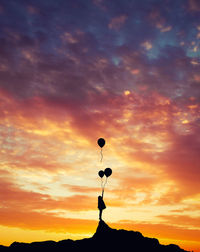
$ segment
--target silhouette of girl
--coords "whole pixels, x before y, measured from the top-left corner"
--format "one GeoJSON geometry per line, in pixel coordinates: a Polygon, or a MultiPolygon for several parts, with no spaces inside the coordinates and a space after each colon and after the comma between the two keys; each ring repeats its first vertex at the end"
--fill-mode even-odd
{"type": "Polygon", "coordinates": [[[98,196],[98,202],[99,216],[99,220],[102,220],[102,212],[106,207],[106,206],[103,200],[103,193],[102,196],[98,196]]]}

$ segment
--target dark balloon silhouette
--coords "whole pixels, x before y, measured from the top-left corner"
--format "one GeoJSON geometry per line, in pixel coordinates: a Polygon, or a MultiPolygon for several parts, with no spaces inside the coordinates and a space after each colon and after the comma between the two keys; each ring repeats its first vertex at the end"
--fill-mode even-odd
{"type": "Polygon", "coordinates": [[[99,177],[101,177],[101,179],[104,175],[104,171],[102,170],[101,169],[98,173],[99,177]]]}
{"type": "Polygon", "coordinates": [[[102,148],[105,144],[105,140],[103,138],[99,138],[97,142],[100,147],[102,148]]]}
{"type": "Polygon", "coordinates": [[[105,186],[107,182],[108,177],[112,174],[112,169],[110,168],[106,168],[103,172],[101,169],[98,173],[98,174],[101,179],[101,180],[102,196],[98,196],[98,203],[99,215],[99,219],[102,220],[102,212],[106,207],[104,202],[103,199],[105,186]],[[103,179],[102,179],[105,174],[106,178],[103,182],[103,179]]]}
{"type": "Polygon", "coordinates": [[[103,158],[103,156],[102,149],[105,144],[105,139],[101,138],[100,137],[97,141],[98,144],[101,148],[101,152],[100,150],[101,157],[100,162],[102,162],[103,158]]]}
{"type": "Polygon", "coordinates": [[[110,168],[106,168],[104,171],[105,176],[108,177],[112,174],[112,169],[110,168]]]}
{"type": "MultiPolygon", "coordinates": [[[[105,186],[107,182],[108,177],[112,174],[112,169],[110,168],[106,168],[104,171],[102,170],[99,171],[98,174],[101,179],[102,196],[98,196],[98,203],[99,215],[99,219],[102,220],[102,212],[106,207],[104,202],[103,199],[105,186]],[[103,180],[104,174],[106,178],[104,179],[103,180]]],[[[101,156],[101,160],[100,160],[102,163],[103,156],[102,152],[102,148],[105,144],[105,140],[103,138],[99,138],[97,141],[98,144],[101,148],[101,153],[100,151],[101,156]]]]}

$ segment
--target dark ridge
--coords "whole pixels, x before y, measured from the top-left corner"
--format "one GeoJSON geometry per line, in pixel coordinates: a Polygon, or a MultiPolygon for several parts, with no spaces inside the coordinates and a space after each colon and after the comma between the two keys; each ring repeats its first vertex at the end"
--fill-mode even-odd
{"type": "Polygon", "coordinates": [[[83,252],[92,251],[110,251],[108,252],[116,251],[145,252],[149,251],[158,252],[187,252],[178,246],[173,244],[167,245],[161,245],[157,239],[153,238],[144,237],[140,232],[130,231],[125,230],[121,229],[119,230],[110,228],[105,222],[101,220],[94,235],[92,237],[74,241],[70,239],[64,240],[58,242],[52,241],[25,243],[14,242],[8,247],[4,246],[0,246],[0,251],[34,251],[43,251],[74,252],[79,251],[83,252]]]}

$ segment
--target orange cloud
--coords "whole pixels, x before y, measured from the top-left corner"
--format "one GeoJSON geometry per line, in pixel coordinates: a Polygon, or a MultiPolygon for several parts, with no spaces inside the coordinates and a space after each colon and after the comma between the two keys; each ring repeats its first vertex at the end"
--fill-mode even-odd
{"type": "Polygon", "coordinates": [[[200,82],[200,75],[196,74],[194,76],[194,81],[196,82],[200,82]]]}
{"type": "Polygon", "coordinates": [[[106,186],[105,197],[106,204],[105,219],[117,223],[124,219],[130,219],[126,224],[131,226],[136,219],[139,231],[147,231],[155,237],[162,233],[161,239],[186,239],[183,232],[187,233],[192,245],[193,236],[197,245],[200,185],[199,156],[199,81],[200,83],[198,57],[191,58],[188,54],[198,52],[199,24],[194,21],[200,6],[198,0],[189,0],[173,9],[170,1],[163,5],[131,1],[125,1],[119,5],[119,1],[92,0],[84,2],[84,9],[80,3],[65,2],[62,9],[57,8],[53,2],[45,10],[39,2],[35,5],[11,4],[6,3],[0,7],[0,13],[8,12],[13,15],[3,15],[0,53],[1,57],[0,72],[1,85],[0,92],[0,180],[1,184],[0,193],[2,209],[1,225],[26,229],[57,230],[61,231],[64,226],[76,234],[80,228],[84,233],[90,229],[84,226],[89,221],[92,229],[98,214],[97,205],[97,197],[101,192],[101,182],[97,172],[110,166],[114,171],[106,186]],[[107,140],[103,150],[103,162],[100,162],[100,149],[96,142],[99,137],[103,137],[107,140]],[[91,22],[91,14],[97,18],[91,22]],[[163,33],[168,37],[161,41],[163,33]],[[177,15],[176,24],[172,17],[177,15]],[[50,16],[49,20],[44,20],[46,15],[50,16]]]}
{"type": "Polygon", "coordinates": [[[165,27],[164,22],[160,22],[162,23],[157,23],[156,26],[162,33],[167,32],[169,32],[172,28],[172,26],[166,26],[165,27]]]}
{"type": "Polygon", "coordinates": [[[125,15],[121,15],[112,19],[108,26],[110,29],[119,30],[124,24],[127,18],[127,16],[125,15]]]}
{"type": "MultiPolygon", "coordinates": [[[[33,228],[50,229],[48,222],[55,222],[55,230],[62,230],[61,222],[70,226],[70,231],[75,233],[78,228],[75,221],[70,222],[74,217],[74,213],[85,212],[85,218],[89,219],[90,211],[97,211],[97,196],[101,190],[97,175],[99,167],[99,150],[95,140],[100,136],[106,137],[107,143],[104,149],[104,165],[110,165],[113,170],[112,180],[113,184],[106,189],[109,196],[108,205],[116,211],[133,210],[134,204],[144,210],[150,207],[165,207],[175,211],[181,206],[195,212],[193,199],[199,192],[198,165],[198,131],[191,121],[185,125],[190,131],[186,133],[177,132],[175,127],[185,113],[195,121],[197,114],[196,109],[188,107],[194,100],[187,100],[181,108],[168,97],[155,91],[150,95],[140,91],[136,92],[130,88],[130,94],[124,96],[123,90],[117,94],[109,93],[107,89],[98,89],[96,94],[92,89],[88,94],[88,100],[92,103],[96,102],[94,107],[76,109],[77,104],[67,101],[54,101],[39,97],[30,98],[20,102],[8,93],[2,90],[3,100],[1,104],[3,108],[0,115],[4,128],[2,128],[1,141],[2,146],[1,153],[2,162],[0,175],[9,179],[2,180],[1,201],[8,210],[7,214],[3,212],[2,225],[17,226],[23,228],[33,228]],[[68,223],[62,216],[66,212],[72,216],[68,223]],[[19,223],[25,212],[27,212],[23,225],[19,223]],[[14,214],[19,220],[9,219],[10,214],[14,214]],[[42,219],[41,225],[33,223],[29,218],[33,218],[38,223],[42,219]],[[43,183],[42,176],[52,178],[43,183]],[[32,178],[34,172],[38,176],[37,180],[32,178]],[[66,189],[66,197],[62,194],[66,189]]],[[[153,237],[158,233],[148,222],[153,237]]],[[[180,221],[176,217],[173,222],[178,225],[180,221]]],[[[126,64],[131,65],[130,59],[126,60],[126,64]]],[[[189,221],[185,224],[185,229],[190,225],[189,221]]],[[[189,210],[184,210],[183,215],[187,214],[189,210]]],[[[95,222],[91,220],[91,229],[95,222]]],[[[145,68],[139,68],[142,73],[145,68]]],[[[159,217],[163,222],[164,218],[159,217]]],[[[176,232],[172,233],[176,237],[176,232]]],[[[165,234],[163,230],[163,238],[165,234]]]]}
{"type": "Polygon", "coordinates": [[[200,226],[200,218],[198,217],[192,217],[185,215],[160,215],[162,216],[158,216],[165,220],[167,224],[172,223],[170,224],[176,223],[178,225],[183,226],[187,225],[188,227],[190,226],[192,228],[199,228],[200,226]]]}
{"type": "Polygon", "coordinates": [[[152,48],[152,43],[148,42],[150,41],[144,41],[146,42],[142,43],[142,46],[147,50],[153,49],[152,48]]]}
{"type": "Polygon", "coordinates": [[[189,7],[191,11],[200,11],[200,5],[198,0],[189,0],[189,7]]]}
{"type": "Polygon", "coordinates": [[[6,226],[17,227],[25,229],[38,230],[47,230],[57,232],[62,232],[77,233],[81,234],[88,233],[95,231],[95,227],[97,226],[97,221],[92,220],[76,219],[65,218],[57,217],[50,213],[46,214],[34,212],[25,212],[27,211],[22,212],[14,210],[12,210],[0,209],[0,214],[1,212],[0,218],[1,224],[6,226]]]}
{"type": "Polygon", "coordinates": [[[133,75],[136,75],[140,73],[140,70],[138,69],[132,69],[131,72],[133,75]]]}
{"type": "Polygon", "coordinates": [[[2,185],[0,197],[1,202],[3,207],[11,209],[18,209],[18,211],[24,211],[47,210],[54,210],[59,209],[75,211],[93,210],[96,209],[97,202],[96,198],[81,194],[81,189],[78,195],[74,195],[69,197],[53,197],[47,194],[28,191],[23,190],[11,183],[1,180],[1,185],[2,185]]]}

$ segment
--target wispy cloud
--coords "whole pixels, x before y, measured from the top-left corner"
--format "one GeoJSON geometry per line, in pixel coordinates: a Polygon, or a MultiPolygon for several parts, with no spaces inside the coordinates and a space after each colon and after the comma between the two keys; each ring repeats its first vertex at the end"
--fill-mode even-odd
{"type": "Polygon", "coordinates": [[[198,214],[199,187],[199,66],[198,37],[199,32],[198,1],[190,0],[177,6],[173,3],[143,3],[143,1],[113,2],[96,0],[83,2],[64,1],[28,4],[3,2],[0,7],[1,32],[0,65],[0,141],[1,145],[0,156],[1,201],[3,205],[0,225],[32,229],[53,229],[49,223],[55,223],[55,230],[63,230],[69,227],[69,232],[75,232],[80,222],[80,230],[84,231],[84,225],[88,222],[88,228],[85,232],[94,229],[97,197],[101,190],[101,182],[98,176],[98,170],[111,167],[114,171],[106,186],[107,220],[109,215],[109,206],[116,215],[111,216],[110,223],[129,218],[131,222],[134,217],[129,214],[135,211],[136,205],[141,213],[150,208],[155,210],[137,218],[146,222],[144,229],[142,223],[138,223],[137,229],[151,230],[152,236],[162,231],[162,237],[182,239],[183,232],[192,225],[193,230],[188,236],[192,241],[192,234],[198,242],[198,219],[190,216],[198,214]],[[99,163],[99,149],[96,143],[98,137],[106,137],[106,145],[103,150],[103,163],[99,163]],[[152,218],[152,222],[158,221],[155,226],[148,221],[152,218]],[[184,227],[180,227],[180,222],[185,220],[184,227]],[[169,212],[169,216],[165,217],[164,210],[169,212]],[[168,219],[171,226],[165,224],[168,219]],[[77,212],[77,219],[73,218],[77,212]],[[118,214],[119,210],[124,216],[118,214]]]}

